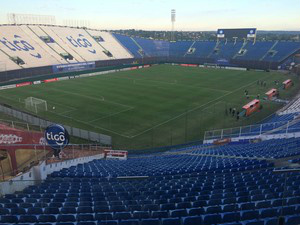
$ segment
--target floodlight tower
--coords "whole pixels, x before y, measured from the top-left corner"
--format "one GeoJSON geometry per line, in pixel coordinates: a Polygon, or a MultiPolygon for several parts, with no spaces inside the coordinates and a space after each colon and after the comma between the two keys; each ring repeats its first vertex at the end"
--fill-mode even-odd
{"type": "Polygon", "coordinates": [[[176,17],[176,11],[177,10],[173,9],[171,11],[171,20],[172,24],[171,37],[171,41],[175,41],[174,32],[174,28],[176,17]]]}

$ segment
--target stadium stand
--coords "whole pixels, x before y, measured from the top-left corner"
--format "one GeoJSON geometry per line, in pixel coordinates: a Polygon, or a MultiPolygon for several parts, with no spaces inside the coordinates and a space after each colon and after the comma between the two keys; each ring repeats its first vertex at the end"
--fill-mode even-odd
{"type": "Polygon", "coordinates": [[[165,41],[152,40],[148,39],[138,38],[134,38],[135,42],[136,40],[137,45],[141,47],[147,56],[148,55],[154,57],[164,57],[169,56],[169,43],[165,41]]]}
{"type": "Polygon", "coordinates": [[[293,113],[300,112],[300,98],[299,98],[295,100],[289,107],[282,111],[277,114],[281,115],[293,113]]]}
{"type": "Polygon", "coordinates": [[[117,40],[113,35],[107,32],[102,32],[94,30],[85,30],[95,39],[97,39],[99,44],[108,51],[110,51],[114,59],[115,58],[116,59],[133,58],[133,57],[117,40]]]}
{"type": "Polygon", "coordinates": [[[217,43],[213,41],[196,41],[192,46],[195,50],[193,54],[187,54],[186,57],[192,57],[203,58],[207,58],[211,56],[211,53],[212,55],[215,47],[216,47],[217,43]]]}
{"type": "Polygon", "coordinates": [[[298,42],[278,42],[274,48],[272,50],[263,60],[270,61],[282,61],[287,58],[294,53],[299,49],[300,45],[298,42]]]}
{"type": "MultiPolygon", "coordinates": [[[[234,142],[223,145],[207,144],[185,147],[158,154],[133,155],[126,160],[106,160],[102,158],[75,164],[58,170],[53,169],[46,179],[13,194],[7,194],[0,198],[0,225],[9,224],[31,224],[92,225],[98,224],[135,225],[173,225],[218,224],[267,225],[278,224],[279,216],[283,216],[285,224],[295,225],[300,223],[300,173],[274,173],[274,169],[285,169],[294,164],[299,165],[300,137],[284,138],[274,138],[270,140],[258,139],[255,144],[248,140],[249,136],[300,133],[300,98],[286,109],[249,129],[245,127],[238,130],[238,136],[245,136],[246,141],[234,142]]],[[[0,62],[4,62],[6,70],[12,70],[81,62],[153,57],[170,57],[219,60],[224,59],[228,60],[232,59],[281,63],[300,49],[300,42],[245,42],[183,41],[171,42],[133,37],[101,31],[77,28],[50,26],[20,25],[15,26],[0,26],[0,31],[3,35],[0,41],[0,62]]],[[[65,150],[63,159],[67,160],[93,156],[103,154],[102,148],[92,150],[92,146],[77,146],[73,145],[65,150]]],[[[55,167],[68,163],[53,158],[44,162],[49,164],[56,163],[55,167]]],[[[13,130],[0,124],[3,130],[13,130]]],[[[234,133],[222,137],[236,137],[234,133]]],[[[43,134],[39,133],[39,141],[43,134]]]]}
{"type": "MultiPolygon", "coordinates": [[[[40,26],[28,25],[28,27],[32,32],[36,34],[37,38],[42,39],[49,47],[51,49],[59,56],[61,56],[68,55],[67,51],[60,46],[55,42],[53,38],[51,38],[45,31],[44,32],[40,26]]],[[[73,59],[65,59],[62,57],[63,62],[61,63],[77,62],[73,59]]]]}
{"type": "MultiPolygon", "coordinates": [[[[43,48],[47,53],[53,57],[62,64],[65,63],[67,63],[65,59],[58,54],[54,54],[56,53],[50,47],[43,44],[42,46],[40,42],[44,40],[40,37],[43,37],[43,35],[40,36],[32,34],[35,33],[33,28],[40,28],[36,26],[30,26],[32,27],[25,25],[21,25],[21,29],[34,41],[43,47],[43,48]]],[[[44,43],[46,43],[45,40],[44,43]]],[[[45,35],[44,36],[45,38],[45,35]]]]}
{"type": "Polygon", "coordinates": [[[163,58],[174,58],[205,59],[210,63],[216,63],[221,60],[225,60],[228,64],[232,59],[238,66],[239,60],[243,64],[248,61],[278,63],[273,66],[285,65],[284,62],[287,62],[285,67],[290,64],[287,60],[294,54],[300,50],[300,42],[270,41],[264,42],[260,41],[253,43],[254,42],[210,41],[185,41],[169,42],[165,41],[126,36],[102,31],[79,28],[39,25],[1,25],[0,32],[4,34],[0,42],[0,53],[1,71],[7,71],[25,68],[31,68],[62,64],[95,61],[106,61],[110,60],[154,57],[163,58]]]}
{"type": "Polygon", "coordinates": [[[90,36],[84,29],[60,27],[49,26],[42,26],[42,28],[48,35],[54,39],[56,43],[57,43],[68,51],[75,58],[80,62],[85,61],[106,60],[110,58],[104,53],[105,49],[90,36]]]}
{"type": "Polygon", "coordinates": [[[227,43],[221,42],[219,46],[218,47],[218,51],[214,52],[216,53],[212,55],[212,57],[216,57],[226,59],[230,59],[234,57],[240,50],[242,48],[243,44],[242,42],[238,42],[234,43],[235,42],[229,42],[227,43]]]}
{"type": "Polygon", "coordinates": [[[144,53],[143,54],[143,49],[141,49],[141,47],[137,45],[131,37],[126,36],[118,34],[113,34],[121,44],[127,48],[134,56],[136,58],[140,58],[142,57],[144,53]]]}
{"type": "MultiPolygon", "coordinates": [[[[207,152],[194,150],[190,151],[183,149],[157,156],[146,155],[141,157],[130,158],[126,161],[97,160],[52,173],[43,184],[28,187],[21,193],[7,195],[0,199],[0,222],[7,224],[21,223],[92,224],[173,224],[183,225],[188,224],[276,224],[278,220],[278,214],[284,216],[287,224],[297,224],[300,211],[300,194],[299,189],[300,175],[296,173],[290,173],[286,180],[286,175],[273,173],[273,163],[269,162],[262,158],[260,148],[252,148],[251,152],[247,150],[242,158],[239,150],[234,151],[221,146],[207,152]],[[129,176],[148,175],[142,179],[121,179],[117,177],[122,175],[129,176]],[[226,157],[219,157],[219,153],[230,154],[226,157]],[[216,153],[214,157],[210,155],[216,153]]],[[[272,145],[265,143],[268,150],[263,156],[273,155],[275,152],[272,145]]],[[[299,148],[294,147],[294,151],[299,153],[299,148]]],[[[286,157],[282,153],[280,157],[286,157]]]]}
{"type": "MultiPolygon", "coordinates": [[[[23,31],[21,26],[0,26],[0,33],[2,33],[2,37],[0,41],[0,47],[1,51],[7,55],[13,61],[18,65],[23,68],[34,67],[38,67],[48,65],[57,64],[61,63],[55,58],[49,54],[45,50],[45,45],[40,39],[37,43],[30,37],[34,34],[27,34],[23,31]]],[[[1,57],[0,61],[4,61],[1,57]]],[[[7,69],[11,69],[8,66],[7,69]]],[[[10,64],[7,65],[10,66],[10,64]]]]}
{"type": "Polygon", "coordinates": [[[19,69],[23,68],[19,65],[13,62],[10,58],[10,56],[5,53],[6,52],[0,51],[0,64],[1,68],[0,71],[13,70],[19,69]]]}
{"type": "Polygon", "coordinates": [[[257,43],[248,42],[244,48],[246,50],[244,54],[237,55],[236,57],[237,59],[252,60],[259,60],[263,57],[264,57],[267,52],[271,49],[274,44],[274,42],[270,42],[272,41],[268,42],[255,42],[257,43]]]}
{"type": "MultiPolygon", "coordinates": [[[[177,42],[171,42],[170,45],[169,55],[173,57],[181,57],[188,53],[188,51],[191,47],[194,42],[190,41],[179,41],[177,42]]],[[[191,52],[192,54],[192,51],[191,52]]]]}

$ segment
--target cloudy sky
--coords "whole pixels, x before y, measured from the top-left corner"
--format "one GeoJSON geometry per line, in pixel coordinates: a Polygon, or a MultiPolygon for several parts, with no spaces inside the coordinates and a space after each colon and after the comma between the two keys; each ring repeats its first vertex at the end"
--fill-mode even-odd
{"type": "Polygon", "coordinates": [[[256,27],[260,30],[300,30],[300,0],[22,0],[1,0],[2,2],[0,9],[0,23],[7,23],[7,13],[45,15],[52,15],[56,17],[57,24],[62,24],[66,20],[86,20],[90,21],[90,26],[99,29],[123,29],[170,30],[171,28],[170,13],[171,9],[176,9],[176,22],[175,26],[176,30],[194,30],[198,31],[209,30],[215,30],[219,28],[229,28],[256,27]]]}

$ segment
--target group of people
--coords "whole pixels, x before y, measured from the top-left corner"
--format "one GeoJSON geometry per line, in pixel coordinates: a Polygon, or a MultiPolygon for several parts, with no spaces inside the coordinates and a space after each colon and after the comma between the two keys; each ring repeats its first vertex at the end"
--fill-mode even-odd
{"type": "Polygon", "coordinates": [[[263,81],[257,80],[257,85],[259,85],[265,87],[266,87],[267,84],[266,81],[263,81]]]}
{"type": "MultiPolygon", "coordinates": [[[[246,88],[244,92],[247,99],[249,99],[250,95],[249,97],[249,93],[247,89],[246,88]]],[[[257,99],[260,99],[260,94],[257,94],[256,98],[257,96],[257,99]]]]}
{"type": "Polygon", "coordinates": [[[244,92],[247,99],[249,99],[249,93],[247,89],[244,91],[244,92]]]}
{"type": "MultiPolygon", "coordinates": [[[[236,120],[238,121],[240,117],[240,113],[237,109],[236,111],[236,108],[231,108],[230,106],[229,111],[229,115],[232,115],[232,117],[236,116],[236,120]]],[[[226,115],[228,115],[227,108],[226,109],[226,115]]]]}

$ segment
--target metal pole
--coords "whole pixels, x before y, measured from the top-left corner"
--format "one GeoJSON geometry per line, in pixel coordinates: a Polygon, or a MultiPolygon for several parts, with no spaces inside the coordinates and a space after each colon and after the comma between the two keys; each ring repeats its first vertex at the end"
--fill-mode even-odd
{"type": "Polygon", "coordinates": [[[5,179],[4,173],[2,165],[2,161],[0,159],[0,167],[2,172],[2,176],[3,182],[5,179]]]}
{"type": "Polygon", "coordinates": [[[260,126],[260,131],[259,135],[263,134],[262,133],[262,123],[260,126]]]}
{"type": "Polygon", "coordinates": [[[185,118],[185,142],[187,142],[187,111],[186,109],[185,118]]]}

